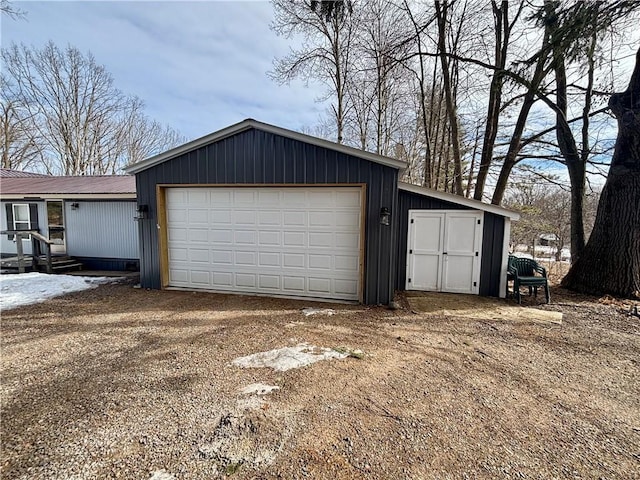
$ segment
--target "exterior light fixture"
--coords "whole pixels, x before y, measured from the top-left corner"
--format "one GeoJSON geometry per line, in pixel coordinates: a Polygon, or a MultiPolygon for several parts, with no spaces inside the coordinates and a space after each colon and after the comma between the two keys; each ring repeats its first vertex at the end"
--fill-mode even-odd
{"type": "Polygon", "coordinates": [[[390,211],[387,207],[382,207],[380,211],[380,224],[383,225],[390,225],[391,212],[390,211]]]}
{"type": "Polygon", "coordinates": [[[133,217],[137,220],[141,220],[147,218],[149,209],[148,205],[144,204],[142,204],[137,206],[137,212],[135,217],[133,217]]]}
{"type": "Polygon", "coordinates": [[[79,203],[75,202],[71,203],[71,209],[74,210],[78,210],[79,208],[79,203]]]}

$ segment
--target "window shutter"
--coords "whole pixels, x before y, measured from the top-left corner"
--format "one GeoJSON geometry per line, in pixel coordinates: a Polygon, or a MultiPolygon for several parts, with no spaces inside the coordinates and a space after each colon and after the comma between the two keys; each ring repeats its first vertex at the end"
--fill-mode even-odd
{"type": "MultiPolygon", "coordinates": [[[[12,230],[13,228],[13,205],[10,203],[6,203],[8,204],[5,204],[6,209],[7,225],[7,230],[12,230]]],[[[14,240],[14,235],[10,234],[8,236],[9,241],[14,240]]]]}
{"type": "Polygon", "coordinates": [[[30,223],[30,230],[34,230],[39,232],[38,219],[38,205],[35,203],[30,203],[29,205],[30,223]]]}

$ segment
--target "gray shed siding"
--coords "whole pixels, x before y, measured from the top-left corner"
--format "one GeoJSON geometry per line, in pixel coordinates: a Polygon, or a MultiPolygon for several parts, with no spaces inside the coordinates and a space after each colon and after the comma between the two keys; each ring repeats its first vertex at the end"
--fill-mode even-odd
{"type": "MultiPolygon", "coordinates": [[[[493,296],[498,297],[500,293],[500,274],[502,262],[502,252],[504,229],[504,217],[485,211],[484,216],[482,254],[480,277],[479,294],[483,296],[493,296]]],[[[462,210],[471,210],[471,208],[442,200],[421,195],[403,190],[398,190],[399,202],[397,256],[396,281],[395,288],[404,291],[406,282],[407,243],[409,210],[414,209],[432,210],[437,209],[462,210]]]]}
{"type": "Polygon", "coordinates": [[[228,185],[236,184],[259,185],[279,185],[366,184],[366,201],[364,283],[363,297],[366,304],[386,304],[392,300],[394,284],[393,273],[395,269],[396,233],[393,226],[384,226],[379,223],[380,207],[387,207],[393,212],[396,208],[398,173],[396,169],[335,151],[255,129],[251,129],[194,150],[137,173],[136,178],[138,204],[149,206],[149,218],[139,222],[141,273],[141,285],[146,288],[161,288],[156,188],[158,184],[187,184],[228,185]]]}
{"type": "Polygon", "coordinates": [[[136,201],[73,201],[65,201],[64,206],[66,243],[67,254],[76,257],[83,257],[121,259],[138,259],[137,225],[134,219],[136,212],[136,201]],[[72,202],[78,204],[77,210],[71,207],[72,202]]]}

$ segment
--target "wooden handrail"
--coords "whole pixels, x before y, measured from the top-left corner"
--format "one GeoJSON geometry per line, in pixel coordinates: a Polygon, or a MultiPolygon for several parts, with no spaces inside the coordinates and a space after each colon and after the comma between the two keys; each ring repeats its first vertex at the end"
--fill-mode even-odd
{"type": "Polygon", "coordinates": [[[53,272],[52,264],[51,245],[56,243],[35,230],[5,230],[0,232],[0,234],[15,235],[16,239],[16,247],[18,262],[18,273],[25,273],[24,254],[23,250],[22,239],[31,236],[32,246],[32,266],[37,269],[37,254],[40,250],[39,246],[41,242],[45,245],[46,263],[46,271],[49,275],[53,272]]]}

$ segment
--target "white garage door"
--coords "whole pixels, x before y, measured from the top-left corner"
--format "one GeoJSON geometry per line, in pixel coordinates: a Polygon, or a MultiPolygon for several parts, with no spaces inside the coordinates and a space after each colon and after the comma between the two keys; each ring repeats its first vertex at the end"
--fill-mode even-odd
{"type": "Polygon", "coordinates": [[[362,211],[361,189],[357,187],[280,188],[272,187],[211,187],[177,188],[166,188],[168,285],[175,287],[319,298],[359,300],[361,276],[360,254],[362,211]]]}

